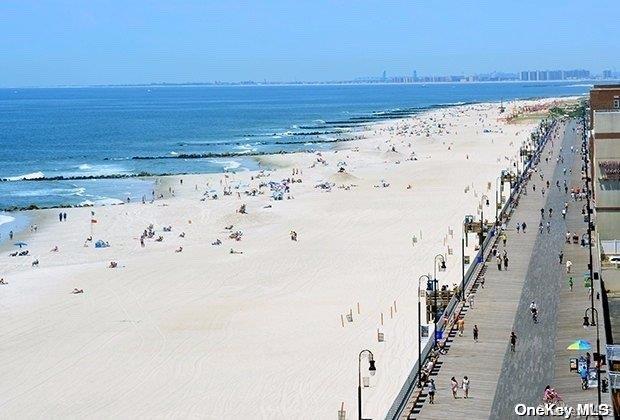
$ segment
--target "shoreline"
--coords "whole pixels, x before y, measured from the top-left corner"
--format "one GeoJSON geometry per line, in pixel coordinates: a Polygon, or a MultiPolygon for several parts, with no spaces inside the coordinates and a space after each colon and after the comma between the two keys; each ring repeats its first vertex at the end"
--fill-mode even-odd
{"type": "MultiPolygon", "coordinates": [[[[399,108],[387,111],[376,111],[371,115],[381,115],[381,117],[365,120],[371,116],[353,118],[346,121],[361,130],[354,132],[345,132],[341,134],[360,134],[356,136],[310,142],[312,144],[331,144],[330,148],[325,150],[309,149],[287,151],[283,150],[271,152],[264,151],[250,152],[240,152],[186,153],[175,155],[149,156],[132,156],[129,160],[192,159],[240,158],[247,157],[252,159],[260,165],[264,162],[275,160],[269,158],[273,156],[303,154],[310,154],[322,151],[346,150],[346,144],[364,140],[364,135],[379,126],[389,123],[399,124],[408,119],[441,109],[448,109],[466,106],[497,104],[504,101],[486,101],[480,102],[470,101],[468,102],[445,103],[419,107],[411,107],[399,108]],[[355,122],[356,118],[363,119],[360,123],[355,122]]],[[[139,180],[152,181],[160,178],[196,175],[231,173],[242,172],[225,170],[218,172],[184,172],[154,173],[142,172],[138,173],[99,175],[38,177],[34,178],[15,179],[11,177],[0,178],[0,183],[21,182],[35,183],[40,182],[69,181],[114,180],[135,179],[139,180]]],[[[11,213],[25,211],[52,209],[90,207],[99,207],[99,204],[78,204],[60,203],[56,205],[38,205],[34,202],[23,206],[9,206],[0,208],[0,212],[11,213]]],[[[564,96],[523,98],[506,101],[506,103],[515,102],[577,100],[581,96],[566,95],[564,96]]],[[[276,144],[304,144],[308,142],[279,142],[276,144]]],[[[111,198],[109,199],[121,201],[115,204],[103,204],[106,205],[119,205],[126,204],[119,199],[111,198]]],[[[327,121],[327,127],[340,121],[327,121]]],[[[284,167],[280,165],[273,168],[275,169],[284,167]]],[[[110,158],[103,158],[104,162],[110,158]]]]}

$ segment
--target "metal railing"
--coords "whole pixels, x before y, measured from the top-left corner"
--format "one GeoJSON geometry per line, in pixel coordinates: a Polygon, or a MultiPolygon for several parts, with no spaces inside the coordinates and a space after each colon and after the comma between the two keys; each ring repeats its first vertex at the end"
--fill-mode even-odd
{"type": "MultiPolygon", "coordinates": [[[[416,385],[418,372],[418,367],[428,356],[432,349],[433,340],[427,340],[426,344],[421,351],[421,359],[416,361],[394,401],[386,415],[386,420],[397,420],[401,415],[416,385]]],[[[538,162],[541,153],[549,138],[550,134],[556,124],[555,120],[547,128],[544,134],[541,136],[536,149],[521,173],[512,187],[511,192],[505,204],[502,208],[500,214],[507,215],[514,209],[517,197],[521,192],[521,186],[527,181],[529,169],[538,162]]],[[[475,263],[470,265],[465,275],[464,284],[464,290],[467,290],[472,280],[476,280],[474,274],[480,264],[484,264],[491,248],[491,243],[497,240],[496,230],[498,226],[494,226],[488,233],[484,241],[482,246],[475,256],[475,263]]],[[[459,298],[455,294],[448,303],[437,323],[437,327],[439,331],[443,331],[447,320],[454,316],[454,312],[459,302],[459,298]]],[[[432,334],[437,334],[434,330],[432,334]]],[[[620,375],[618,379],[620,385],[620,375]]]]}

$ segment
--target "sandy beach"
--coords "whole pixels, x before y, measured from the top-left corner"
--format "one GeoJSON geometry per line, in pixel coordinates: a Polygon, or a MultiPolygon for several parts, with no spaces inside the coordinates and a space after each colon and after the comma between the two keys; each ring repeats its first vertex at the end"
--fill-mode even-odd
{"type": "MultiPolygon", "coordinates": [[[[506,102],[506,112],[500,115],[499,104],[478,104],[436,109],[408,118],[370,126],[363,140],[342,143],[331,152],[263,156],[259,162],[275,170],[159,178],[156,193],[164,196],[152,202],[100,207],[30,211],[38,231],[21,233],[15,238],[28,243],[29,256],[10,257],[18,249],[10,244],[0,246],[0,275],[8,284],[0,286],[0,372],[0,412],[3,418],[183,418],[335,419],[342,402],[349,418],[356,418],[358,353],[364,348],[374,352],[377,371],[363,390],[364,417],[383,418],[417,357],[417,277],[433,271],[433,256],[446,254],[447,271],[438,274],[439,284],[451,286],[461,280],[461,228],[464,214],[478,215],[482,200],[485,218],[492,221],[495,215],[495,183],[500,171],[518,162],[518,149],[539,121],[535,118],[505,122],[515,108],[554,100],[506,102]],[[95,248],[97,239],[109,243],[109,247],[95,248]],[[57,221],[60,211],[68,213],[66,222],[57,221]],[[140,240],[152,224],[153,235],[140,240]],[[384,333],[385,341],[377,342],[377,331],[384,333]],[[488,194],[488,207],[481,198],[488,194]]],[[[473,235],[466,254],[473,255],[473,235]]],[[[362,362],[363,376],[367,377],[367,361],[362,362]]]]}

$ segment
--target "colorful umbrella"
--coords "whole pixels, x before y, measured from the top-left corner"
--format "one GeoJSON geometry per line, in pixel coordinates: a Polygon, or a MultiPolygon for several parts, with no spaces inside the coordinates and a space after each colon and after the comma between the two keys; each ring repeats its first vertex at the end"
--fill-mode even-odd
{"type": "Polygon", "coordinates": [[[587,341],[581,339],[576,341],[567,347],[568,350],[591,350],[592,348],[591,344],[587,341]]]}

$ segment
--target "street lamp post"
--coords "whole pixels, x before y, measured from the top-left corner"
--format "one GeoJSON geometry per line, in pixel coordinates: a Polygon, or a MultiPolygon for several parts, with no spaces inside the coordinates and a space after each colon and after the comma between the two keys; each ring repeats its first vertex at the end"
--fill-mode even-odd
{"type": "Polygon", "coordinates": [[[418,308],[418,383],[419,387],[422,387],[421,370],[421,362],[422,364],[421,355],[421,303],[420,299],[421,291],[420,285],[423,279],[426,279],[427,283],[431,281],[430,275],[423,275],[419,277],[418,284],[418,302],[417,300],[418,308]]]}
{"type": "Polygon", "coordinates": [[[462,233],[461,250],[462,250],[461,257],[462,280],[461,289],[461,300],[465,302],[465,238],[466,232],[465,234],[464,228],[462,233]]]}
{"type": "Polygon", "coordinates": [[[499,218],[498,217],[498,212],[499,206],[501,202],[503,199],[503,195],[501,190],[503,190],[503,180],[502,178],[501,185],[501,189],[500,186],[500,179],[503,177],[501,176],[496,179],[496,191],[495,210],[495,226],[497,230],[498,222],[499,218]]]}
{"type": "Polygon", "coordinates": [[[585,309],[584,318],[583,324],[585,328],[589,326],[596,326],[596,340],[597,358],[596,362],[597,374],[597,401],[599,408],[601,404],[601,394],[600,371],[600,347],[599,324],[598,311],[593,307],[585,309]],[[588,311],[590,311],[592,320],[593,321],[589,322],[588,311]]]}
{"type": "Polygon", "coordinates": [[[437,267],[441,271],[445,271],[446,267],[445,261],[445,257],[441,254],[437,254],[434,258],[434,275],[433,279],[434,291],[433,317],[434,321],[434,328],[433,347],[436,348],[437,346],[437,292],[438,294],[437,285],[438,282],[437,277],[437,267]]]}
{"type": "Polygon", "coordinates": [[[489,199],[487,195],[482,195],[481,200],[480,209],[481,207],[481,216],[480,235],[479,244],[481,247],[481,251],[483,255],[484,253],[483,245],[484,243],[484,219],[483,215],[484,211],[483,210],[485,203],[488,207],[489,203],[489,199]],[[482,201],[486,200],[484,203],[482,201]]]}
{"type": "Polygon", "coordinates": [[[374,357],[373,353],[369,350],[365,349],[360,352],[358,359],[359,360],[358,367],[358,420],[363,420],[362,415],[362,391],[361,368],[361,362],[363,354],[366,353],[368,354],[369,366],[369,371],[371,375],[374,375],[376,371],[374,357]]]}

